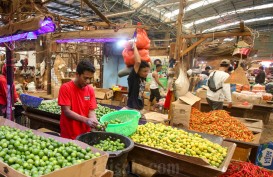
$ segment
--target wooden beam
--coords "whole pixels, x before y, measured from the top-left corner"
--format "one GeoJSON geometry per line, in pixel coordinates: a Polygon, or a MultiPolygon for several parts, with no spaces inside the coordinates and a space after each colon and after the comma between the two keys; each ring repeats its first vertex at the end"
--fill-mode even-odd
{"type": "Polygon", "coordinates": [[[189,47],[185,50],[180,52],[180,57],[182,57],[184,55],[189,52],[200,44],[205,40],[208,38],[202,38],[196,42],[189,47]]]}
{"type": "Polygon", "coordinates": [[[108,18],[103,15],[91,2],[88,1],[90,0],[83,0],[83,2],[85,2],[98,16],[110,26],[111,24],[111,23],[108,19],[108,18]]]}
{"type": "Polygon", "coordinates": [[[249,32],[241,32],[237,30],[238,31],[230,32],[217,32],[213,34],[214,33],[200,34],[196,34],[182,35],[181,38],[189,39],[192,38],[201,38],[206,37],[204,38],[220,37],[238,36],[251,36],[251,33],[249,32]]]}
{"type": "Polygon", "coordinates": [[[54,0],[47,0],[41,3],[43,5],[51,2],[52,1],[54,0]]]}
{"type": "Polygon", "coordinates": [[[184,13],[184,9],[186,5],[186,1],[185,0],[181,0],[179,6],[179,12],[177,20],[177,37],[176,41],[175,54],[174,56],[176,60],[181,61],[179,60],[180,56],[179,53],[181,46],[182,43],[180,37],[182,33],[183,19],[184,13]]]}
{"type": "Polygon", "coordinates": [[[244,21],[240,21],[240,31],[243,32],[245,31],[244,21]]]}
{"type": "Polygon", "coordinates": [[[56,33],[52,34],[52,38],[53,40],[62,39],[81,39],[85,38],[98,39],[104,38],[119,39],[130,39],[132,38],[135,31],[135,28],[122,28],[124,29],[120,29],[116,32],[112,29],[99,30],[85,31],[78,31],[66,32],[56,33]]]}

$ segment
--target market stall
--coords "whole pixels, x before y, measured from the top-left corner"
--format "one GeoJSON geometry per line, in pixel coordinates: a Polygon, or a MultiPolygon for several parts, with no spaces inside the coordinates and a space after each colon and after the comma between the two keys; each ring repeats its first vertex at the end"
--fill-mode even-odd
{"type": "Polygon", "coordinates": [[[224,1],[154,1],[131,0],[127,1],[95,1],[83,0],[79,1],[5,0],[0,2],[0,150],[0,176],[9,177],[36,177],[40,176],[57,177],[119,177],[142,176],[232,177],[236,176],[271,177],[273,168],[272,118],[273,104],[273,76],[272,47],[273,33],[268,30],[273,25],[267,22],[271,19],[272,3],[261,1],[253,3],[243,3],[237,0],[229,4],[224,1]],[[153,174],[145,173],[152,170],[153,174]]]}

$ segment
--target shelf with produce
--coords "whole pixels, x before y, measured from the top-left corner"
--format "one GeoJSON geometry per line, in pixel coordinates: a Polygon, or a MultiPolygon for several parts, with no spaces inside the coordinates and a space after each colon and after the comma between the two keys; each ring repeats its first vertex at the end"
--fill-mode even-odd
{"type": "Polygon", "coordinates": [[[246,161],[248,159],[255,163],[256,156],[257,152],[257,148],[258,148],[260,144],[259,142],[261,137],[263,125],[262,121],[260,120],[241,118],[236,118],[229,115],[229,113],[223,110],[216,110],[208,113],[202,112],[196,109],[192,109],[191,117],[190,122],[190,129],[200,132],[212,134],[223,137],[225,141],[236,143],[237,145],[233,158],[234,159],[238,160],[238,159],[246,161]]]}
{"type": "MultiPolygon", "coordinates": [[[[185,132],[181,129],[176,129],[162,125],[162,127],[166,127],[168,130],[168,132],[174,130],[175,137],[171,138],[169,136],[165,136],[161,139],[150,141],[153,142],[160,142],[165,141],[161,145],[157,144],[151,145],[148,139],[157,137],[149,132],[150,136],[148,138],[144,131],[142,134],[139,126],[138,131],[140,141],[135,134],[130,137],[135,141],[135,145],[134,149],[130,152],[128,156],[128,160],[156,170],[162,172],[167,175],[170,175],[170,173],[175,173],[175,175],[182,175],[198,176],[207,177],[216,176],[225,172],[225,171],[228,166],[234,152],[236,146],[235,143],[228,142],[224,141],[221,137],[190,131],[185,130],[185,132]],[[171,148],[172,143],[172,139],[179,138],[178,133],[178,132],[182,131],[193,135],[189,135],[194,142],[196,140],[191,136],[195,136],[202,144],[202,150],[196,148],[193,150],[190,148],[185,148],[187,152],[182,151],[178,152],[180,148],[175,146],[178,144],[182,146],[186,145],[180,142],[175,141],[176,145],[171,148]],[[211,155],[210,157],[209,152],[217,153],[217,151],[222,152],[222,148],[227,149],[223,159],[219,156],[211,155]],[[221,162],[218,167],[212,166],[216,164],[211,161],[218,157],[221,162]],[[212,142],[206,141],[208,144],[204,143],[201,137],[208,139],[212,142]],[[144,140],[147,139],[147,143],[143,143],[144,140]],[[214,151],[213,147],[217,147],[214,151]],[[196,155],[195,152],[199,152],[196,155]]],[[[148,126],[149,126],[153,123],[149,123],[148,126]]]]}

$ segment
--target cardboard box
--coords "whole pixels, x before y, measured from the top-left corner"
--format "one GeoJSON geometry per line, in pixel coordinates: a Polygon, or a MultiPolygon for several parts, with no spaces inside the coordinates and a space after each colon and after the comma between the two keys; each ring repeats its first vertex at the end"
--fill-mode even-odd
{"type": "Polygon", "coordinates": [[[144,99],[144,105],[147,106],[151,105],[151,103],[149,99],[144,99]]]}
{"type": "Polygon", "coordinates": [[[196,94],[196,96],[202,99],[206,99],[207,95],[207,90],[202,88],[198,88],[200,89],[197,89],[196,94]]]}
{"type": "Polygon", "coordinates": [[[113,97],[113,90],[108,89],[96,88],[94,89],[95,93],[95,97],[98,99],[109,99],[113,97]]]}
{"type": "Polygon", "coordinates": [[[173,125],[181,127],[181,124],[183,128],[189,128],[189,124],[190,120],[192,106],[198,103],[197,106],[200,105],[200,98],[195,96],[189,92],[183,96],[179,97],[178,101],[172,102],[171,109],[171,118],[170,122],[172,126],[173,125]]]}
{"type": "Polygon", "coordinates": [[[144,109],[148,111],[150,110],[150,105],[144,105],[144,109]]]}
{"type": "Polygon", "coordinates": [[[149,91],[145,91],[143,94],[144,99],[150,99],[150,92],[149,91]]]}
{"type": "MultiPolygon", "coordinates": [[[[79,164],[60,169],[43,176],[44,177],[84,177],[99,176],[103,175],[106,169],[107,160],[109,155],[106,153],[95,148],[91,147],[92,151],[95,152],[99,152],[102,156],[99,157],[94,159],[87,160],[79,164]]],[[[11,167],[7,164],[0,161],[0,177],[2,173],[4,177],[29,177],[17,171],[11,167]]],[[[90,146],[82,142],[76,140],[72,140],[54,136],[37,131],[33,130],[34,134],[45,137],[50,138],[52,138],[60,142],[65,143],[72,142],[78,145],[83,148],[90,147],[90,146]]],[[[4,125],[22,130],[29,130],[29,129],[6,119],[0,118],[0,126],[4,126],[4,125]]]]}
{"type": "Polygon", "coordinates": [[[190,105],[185,104],[179,100],[178,101],[172,102],[172,111],[171,113],[172,117],[171,121],[171,125],[173,125],[181,127],[182,124],[183,126],[183,128],[189,128],[190,117],[191,115],[191,110],[192,106],[190,105]]]}
{"type": "Polygon", "coordinates": [[[145,118],[147,121],[147,122],[160,123],[164,123],[168,121],[168,116],[167,114],[163,114],[155,112],[151,112],[144,114],[145,118]]]}
{"type": "Polygon", "coordinates": [[[97,103],[100,104],[104,104],[111,105],[112,104],[112,100],[97,100],[97,103]]]}
{"type": "Polygon", "coordinates": [[[120,106],[121,105],[121,101],[112,101],[111,105],[116,106],[120,106]]]}

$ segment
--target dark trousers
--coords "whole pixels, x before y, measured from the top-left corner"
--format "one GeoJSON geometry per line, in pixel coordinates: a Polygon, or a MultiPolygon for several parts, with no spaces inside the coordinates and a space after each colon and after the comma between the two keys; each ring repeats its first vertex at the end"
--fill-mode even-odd
{"type": "Polygon", "coordinates": [[[160,98],[161,98],[159,90],[159,88],[155,89],[150,89],[151,94],[150,97],[150,102],[153,102],[154,98],[156,98],[156,101],[159,102],[160,98]]]}
{"type": "Polygon", "coordinates": [[[208,98],[206,98],[209,105],[212,110],[223,110],[223,102],[219,102],[213,101],[208,98]]]}

